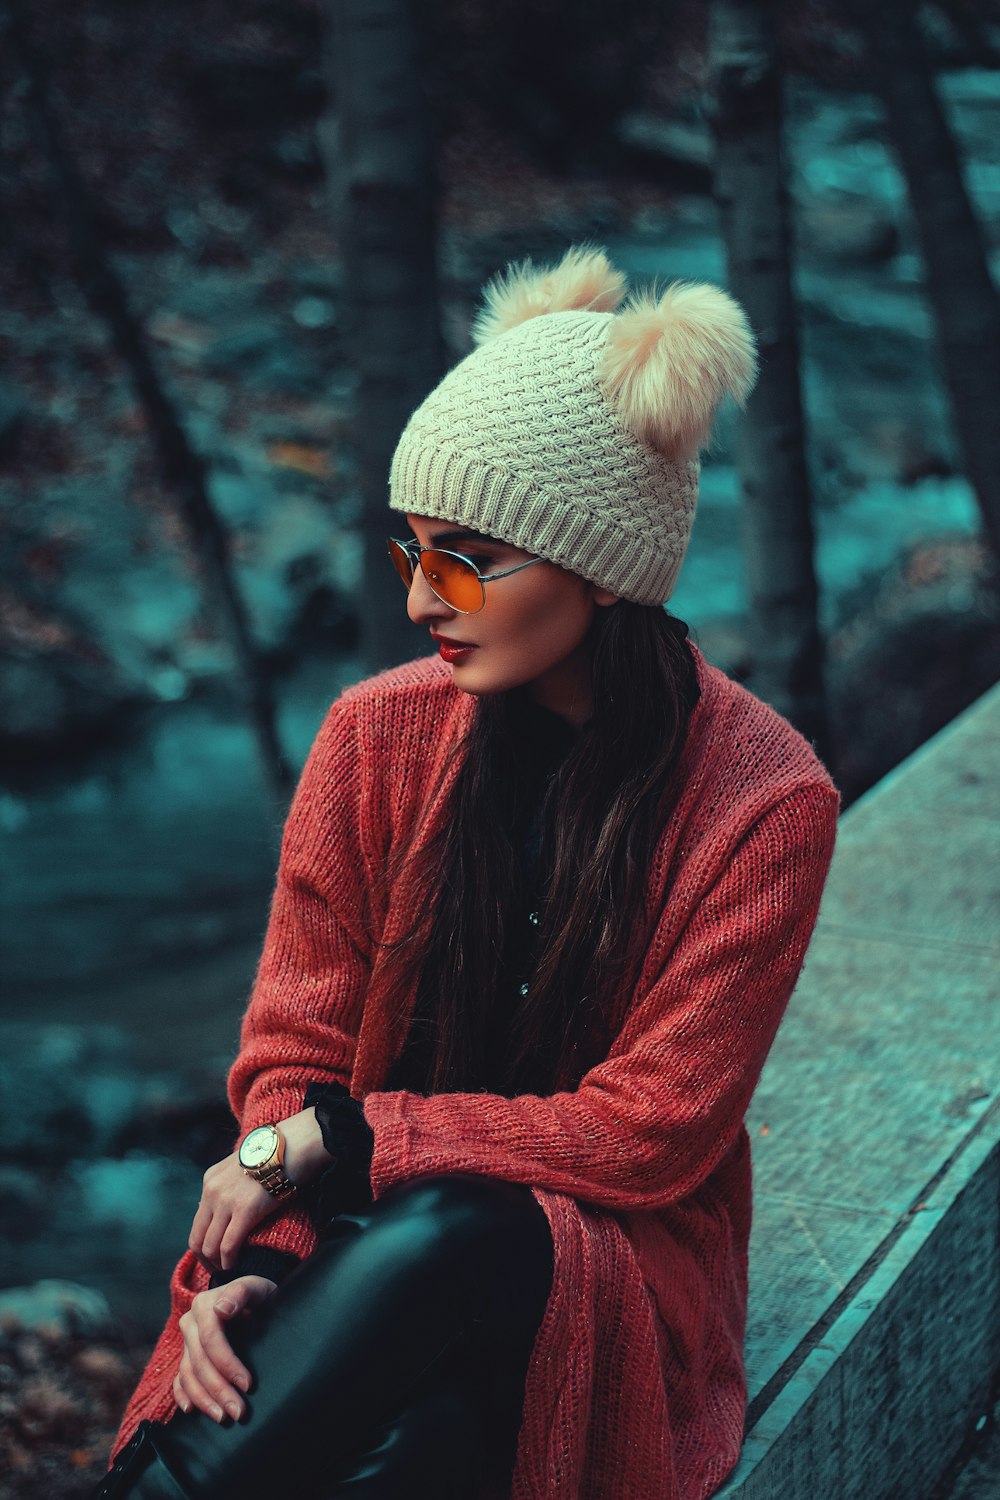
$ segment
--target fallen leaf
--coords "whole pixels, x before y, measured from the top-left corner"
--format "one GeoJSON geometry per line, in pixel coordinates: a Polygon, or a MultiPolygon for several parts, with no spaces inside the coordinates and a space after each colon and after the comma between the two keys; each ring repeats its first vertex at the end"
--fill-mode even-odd
{"type": "Polygon", "coordinates": [[[293,442],[279,442],[269,445],[266,451],[270,461],[277,466],[291,469],[317,477],[329,477],[331,470],[329,455],[325,450],[293,442]]]}

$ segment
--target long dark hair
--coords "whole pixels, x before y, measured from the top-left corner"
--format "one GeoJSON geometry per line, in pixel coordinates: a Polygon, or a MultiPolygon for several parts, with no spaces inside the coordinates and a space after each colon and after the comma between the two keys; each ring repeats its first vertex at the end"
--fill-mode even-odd
{"type": "MultiPolygon", "coordinates": [[[[622,999],[636,979],[651,935],[643,917],[651,857],[677,792],[672,781],[700,691],[686,623],[661,608],[621,601],[596,611],[589,637],[594,710],[592,718],[550,780],[542,805],[542,839],[550,872],[539,919],[537,956],[526,1001],[511,1020],[507,1092],[547,1092],[572,1086],[605,1055],[621,1018],[622,999]]],[[[528,812],[522,723],[517,692],[480,697],[464,742],[446,824],[425,851],[424,888],[437,890],[429,943],[408,955],[399,981],[403,990],[419,970],[422,992],[433,995],[433,1050],[429,1092],[477,1088],[485,1063],[486,1013],[494,1002],[510,1006],[506,995],[497,996],[499,963],[525,878],[523,842],[528,812]]]]}

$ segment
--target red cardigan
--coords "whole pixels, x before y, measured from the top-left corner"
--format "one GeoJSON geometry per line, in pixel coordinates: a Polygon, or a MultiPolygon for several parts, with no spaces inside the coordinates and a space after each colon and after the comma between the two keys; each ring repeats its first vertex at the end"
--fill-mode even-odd
{"type": "MultiPolygon", "coordinates": [[[[240,1130],[299,1111],[308,1079],[325,1077],[348,1084],[376,1135],[371,1178],[376,1199],[392,1183],[423,1174],[472,1171],[530,1185],[549,1219],[555,1247],[555,1279],[529,1366],[511,1500],[705,1500],[735,1464],[741,1444],[746,1392],[743,1358],[751,1200],[750,1144],[743,1117],[807,951],[833,849],[840,796],[810,744],[784,719],[694,650],[701,689],[678,772],[681,791],[652,863],[648,898],[659,917],[645,963],[611,1051],[571,1092],[511,1098],[486,1093],[419,1094],[380,1087],[404,1041],[413,997],[394,984],[391,945],[422,908],[420,894],[384,877],[388,849],[430,837],[444,820],[458,759],[437,779],[449,750],[468,726],[475,699],[459,691],[437,657],[418,660],[350,687],[330,708],[310,750],[286,823],[268,927],[228,1088],[240,1130]]],[[[116,1451],[143,1417],[168,1418],[182,1342],[176,1321],[208,1277],[189,1252],[173,1273],[171,1316],[123,1418],[116,1451]]],[[[316,1241],[303,1209],[291,1207],[259,1226],[252,1239],[306,1256],[316,1241]]]]}

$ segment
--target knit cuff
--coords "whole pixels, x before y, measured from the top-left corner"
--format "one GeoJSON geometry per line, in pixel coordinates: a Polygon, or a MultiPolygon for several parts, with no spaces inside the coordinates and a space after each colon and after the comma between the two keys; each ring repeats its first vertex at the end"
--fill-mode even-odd
{"type": "Polygon", "coordinates": [[[213,1288],[224,1285],[240,1276],[256,1275],[268,1278],[278,1284],[300,1264],[299,1257],[289,1252],[281,1251],[273,1247],[257,1245],[246,1245],[232,1268],[212,1275],[209,1285],[213,1288]]]}
{"type": "Polygon", "coordinates": [[[338,1213],[359,1211],[374,1202],[370,1178],[370,1168],[374,1147],[374,1133],[364,1117],[363,1101],[354,1099],[342,1085],[313,1082],[306,1089],[303,1108],[314,1107],[326,1150],[333,1160],[331,1166],[324,1171],[317,1184],[312,1209],[317,1226],[322,1226],[338,1213]]]}

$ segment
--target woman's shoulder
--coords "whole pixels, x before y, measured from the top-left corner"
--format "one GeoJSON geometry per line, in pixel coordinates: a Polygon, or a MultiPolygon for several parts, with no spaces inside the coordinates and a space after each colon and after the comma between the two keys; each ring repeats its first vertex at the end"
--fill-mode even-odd
{"type": "Polygon", "coordinates": [[[728,800],[768,803],[803,786],[823,787],[835,797],[840,797],[833,779],[813,744],[780,712],[708,660],[693,642],[689,642],[694,653],[701,693],[691,727],[692,771],[697,769],[717,794],[724,787],[728,800]]]}

